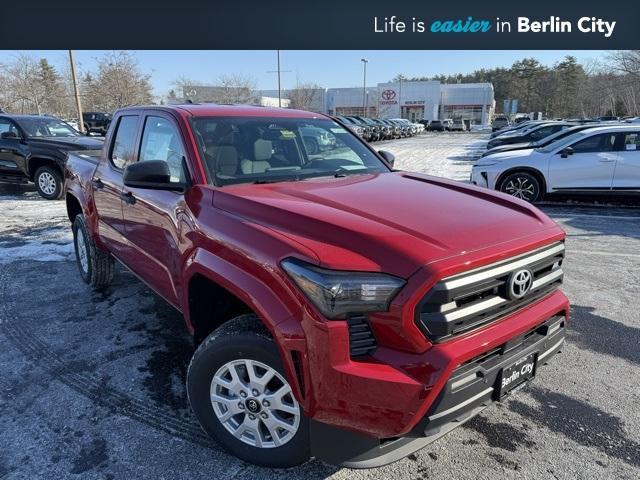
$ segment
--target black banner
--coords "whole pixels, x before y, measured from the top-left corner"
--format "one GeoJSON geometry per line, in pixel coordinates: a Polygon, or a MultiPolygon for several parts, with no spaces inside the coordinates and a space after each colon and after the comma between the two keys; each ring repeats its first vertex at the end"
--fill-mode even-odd
{"type": "Polygon", "coordinates": [[[327,0],[316,2],[301,0],[239,0],[227,1],[205,0],[156,1],[144,0],[110,0],[103,2],[33,0],[29,2],[4,2],[0,15],[0,48],[11,49],[372,49],[640,49],[640,2],[627,0],[574,1],[544,0],[529,1],[461,0],[446,2],[427,1],[351,0],[327,0]]]}

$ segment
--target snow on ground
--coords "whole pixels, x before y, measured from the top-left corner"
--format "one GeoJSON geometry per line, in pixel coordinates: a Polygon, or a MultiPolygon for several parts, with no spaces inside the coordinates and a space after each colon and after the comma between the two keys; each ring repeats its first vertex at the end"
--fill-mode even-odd
{"type": "Polygon", "coordinates": [[[22,260],[56,261],[70,259],[73,253],[72,236],[64,201],[50,201],[43,199],[30,187],[0,186],[0,249],[0,265],[22,260]]]}
{"type": "Polygon", "coordinates": [[[415,137],[376,143],[372,145],[379,150],[388,150],[396,156],[396,162],[395,167],[402,170],[412,171],[464,181],[469,181],[472,166],[485,150],[489,137],[489,133],[449,132],[428,132],[415,137]]]}

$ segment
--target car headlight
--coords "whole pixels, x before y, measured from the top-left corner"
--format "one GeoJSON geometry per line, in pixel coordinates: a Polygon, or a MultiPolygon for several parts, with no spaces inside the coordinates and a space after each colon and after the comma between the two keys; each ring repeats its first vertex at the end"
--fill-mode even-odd
{"type": "Polygon", "coordinates": [[[324,269],[293,258],[282,260],[281,265],[290,277],[325,317],[332,319],[344,316],[348,313],[355,313],[375,311],[387,311],[392,298],[406,282],[396,277],[379,273],[355,272],[324,269]]]}

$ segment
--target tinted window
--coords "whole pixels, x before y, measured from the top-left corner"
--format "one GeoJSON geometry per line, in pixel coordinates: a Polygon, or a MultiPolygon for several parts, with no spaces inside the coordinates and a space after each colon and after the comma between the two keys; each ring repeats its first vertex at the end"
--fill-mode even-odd
{"type": "Polygon", "coordinates": [[[146,118],[142,139],[139,161],[158,160],[162,160],[168,164],[171,175],[171,181],[176,182],[180,182],[184,181],[182,162],[184,154],[180,137],[174,125],[169,121],[160,117],[150,116],[146,118]]]}
{"type": "Polygon", "coordinates": [[[10,120],[4,118],[0,118],[0,135],[3,133],[7,132],[11,132],[15,133],[16,136],[19,136],[18,130],[10,120]]]}
{"type": "Polygon", "coordinates": [[[626,133],[624,136],[624,140],[622,148],[625,151],[640,151],[640,132],[634,132],[630,133],[626,133]]]}
{"type": "Polygon", "coordinates": [[[575,153],[607,152],[614,149],[616,134],[614,133],[607,133],[605,134],[594,135],[576,143],[571,146],[575,153]]]}
{"type": "Polygon", "coordinates": [[[110,157],[112,164],[119,169],[124,169],[127,165],[133,161],[135,139],[137,131],[138,116],[121,116],[118,122],[110,157]]]}

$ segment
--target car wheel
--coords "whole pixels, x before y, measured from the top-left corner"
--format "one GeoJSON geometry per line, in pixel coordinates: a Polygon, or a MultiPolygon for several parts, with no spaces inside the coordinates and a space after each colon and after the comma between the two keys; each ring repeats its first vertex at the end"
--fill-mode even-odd
{"type": "Polygon", "coordinates": [[[541,186],[540,182],[536,176],[527,172],[517,172],[507,175],[500,184],[500,191],[529,202],[534,202],[539,200],[542,195],[541,186]]]}
{"type": "Polygon", "coordinates": [[[62,177],[58,169],[52,166],[43,166],[38,168],[33,179],[38,192],[43,198],[50,200],[60,199],[62,194],[62,177]]]}
{"type": "Polygon", "coordinates": [[[241,459],[257,465],[279,468],[291,467],[306,462],[310,457],[309,422],[293,394],[292,389],[286,378],[280,356],[274,342],[258,317],[252,314],[239,316],[223,325],[208,336],[197,349],[190,363],[187,376],[187,392],[192,409],[204,430],[219,442],[229,452],[241,459]]]}
{"type": "Polygon", "coordinates": [[[308,154],[313,155],[318,154],[320,151],[319,145],[316,139],[311,137],[304,137],[304,143],[308,154]]]}
{"type": "Polygon", "coordinates": [[[72,228],[73,232],[76,259],[79,271],[82,278],[85,283],[90,284],[94,289],[99,290],[108,286],[112,281],[114,274],[114,260],[108,253],[98,249],[92,240],[88,231],[84,215],[80,214],[75,217],[72,228]]]}

